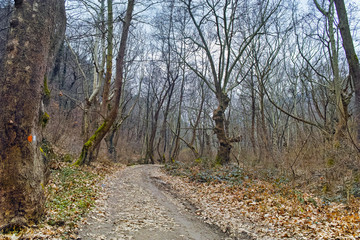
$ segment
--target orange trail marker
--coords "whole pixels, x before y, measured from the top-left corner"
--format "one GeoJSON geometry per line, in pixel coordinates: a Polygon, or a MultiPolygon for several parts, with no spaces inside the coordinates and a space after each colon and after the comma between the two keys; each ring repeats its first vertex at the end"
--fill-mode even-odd
{"type": "Polygon", "coordinates": [[[31,143],[33,139],[32,135],[29,135],[28,138],[27,138],[30,143],[31,143]]]}

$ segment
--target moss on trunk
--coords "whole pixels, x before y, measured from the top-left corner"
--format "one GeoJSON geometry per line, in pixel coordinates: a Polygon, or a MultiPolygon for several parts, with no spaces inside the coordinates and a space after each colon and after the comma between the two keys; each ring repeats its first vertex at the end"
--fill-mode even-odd
{"type": "Polygon", "coordinates": [[[44,104],[47,104],[45,105],[49,104],[50,100],[50,96],[51,92],[48,87],[48,80],[46,75],[44,76],[43,89],[43,100],[44,104]]]}
{"type": "Polygon", "coordinates": [[[96,140],[100,137],[101,133],[103,133],[107,125],[107,121],[104,121],[103,123],[89,139],[88,141],[84,143],[81,153],[80,157],[77,160],[73,165],[79,166],[90,162],[91,160],[94,149],[95,144],[94,144],[96,140]]]}
{"type": "Polygon", "coordinates": [[[45,111],[41,117],[40,122],[42,127],[45,128],[47,124],[50,119],[50,117],[48,113],[46,112],[45,111]]]}
{"type": "Polygon", "coordinates": [[[73,165],[81,165],[86,163],[90,163],[97,156],[94,156],[94,151],[99,145],[101,141],[105,136],[108,132],[110,128],[113,124],[117,117],[120,102],[123,80],[123,71],[127,40],[135,2],[134,0],[129,0],[128,3],[122,31],[119,50],[116,63],[116,75],[114,89],[116,93],[114,97],[114,107],[106,118],[103,123],[84,145],[80,156],[78,160],[73,165]]]}

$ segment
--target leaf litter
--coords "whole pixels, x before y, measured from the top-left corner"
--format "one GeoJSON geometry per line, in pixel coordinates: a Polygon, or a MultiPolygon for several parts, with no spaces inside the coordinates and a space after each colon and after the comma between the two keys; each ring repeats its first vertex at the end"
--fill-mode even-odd
{"type": "MultiPolygon", "coordinates": [[[[359,215],[360,203],[359,198],[351,198],[348,203],[332,202],[312,194],[291,188],[285,184],[280,184],[276,181],[265,181],[250,177],[238,171],[219,171],[223,174],[213,174],[194,169],[185,174],[167,169],[173,175],[162,175],[158,177],[198,208],[195,213],[202,218],[205,222],[216,225],[235,239],[239,239],[245,234],[256,239],[359,239],[360,233],[360,219],[359,215]]],[[[87,213],[92,209],[96,210],[101,222],[101,214],[105,216],[110,213],[100,211],[106,197],[103,192],[103,180],[105,176],[124,168],[123,166],[98,164],[80,169],[61,162],[59,169],[53,170],[51,180],[46,188],[47,200],[45,208],[46,215],[40,223],[26,228],[20,231],[15,231],[6,235],[0,235],[0,239],[77,239],[80,222],[86,223],[88,219],[87,213]]],[[[130,231],[136,227],[133,222],[123,221],[120,231],[130,231]]]]}
{"type": "Polygon", "coordinates": [[[95,163],[91,166],[82,167],[82,168],[71,166],[71,163],[60,162],[56,162],[56,166],[51,172],[50,179],[45,189],[46,200],[45,204],[44,215],[40,222],[31,226],[18,230],[13,231],[7,234],[0,234],[0,239],[4,240],[25,239],[77,239],[78,224],[97,203],[101,197],[101,181],[106,177],[104,176],[124,168],[124,166],[102,162],[100,163],[95,163]]]}
{"type": "Polygon", "coordinates": [[[240,173],[238,169],[223,168],[215,173],[201,171],[197,168],[187,169],[183,173],[172,167],[165,167],[172,175],[163,176],[163,180],[198,208],[197,213],[207,222],[219,226],[224,232],[228,232],[233,238],[240,238],[244,232],[251,234],[256,239],[359,239],[360,235],[360,202],[358,198],[351,198],[348,203],[336,202],[331,202],[315,195],[291,188],[286,184],[279,184],[279,180],[274,182],[261,180],[240,173]]]}

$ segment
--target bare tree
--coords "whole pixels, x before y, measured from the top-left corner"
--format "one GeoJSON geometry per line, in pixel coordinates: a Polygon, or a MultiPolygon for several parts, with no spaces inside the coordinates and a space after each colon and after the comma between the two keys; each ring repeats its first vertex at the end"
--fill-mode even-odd
{"type": "Polygon", "coordinates": [[[333,75],[332,87],[335,94],[335,101],[337,113],[338,121],[335,134],[335,140],[341,140],[344,136],[346,132],[347,124],[349,117],[348,106],[350,102],[351,93],[349,97],[346,90],[346,83],[341,79],[339,65],[339,50],[336,43],[336,29],[334,28],[335,14],[335,10],[334,1],[330,0],[328,6],[327,10],[316,1],[318,0],[314,0],[317,9],[326,17],[328,29],[329,45],[329,57],[331,64],[333,75]]]}
{"type": "Polygon", "coordinates": [[[113,124],[117,117],[121,96],[123,81],[123,73],[124,63],[126,48],[127,41],[132,18],[132,15],[135,3],[135,0],[128,0],[126,14],[124,19],[122,33],[120,43],[119,50],[116,61],[116,73],[114,89],[114,106],[111,111],[108,115],[103,121],[100,127],[96,131],[83,146],[80,157],[75,163],[77,165],[81,165],[86,163],[90,163],[95,157],[95,151],[102,140],[108,132],[113,124]]]}
{"type": "Polygon", "coordinates": [[[213,119],[215,123],[214,131],[217,137],[219,144],[217,156],[217,162],[221,164],[230,162],[230,152],[232,147],[231,143],[239,141],[239,137],[231,138],[226,128],[225,113],[230,103],[229,92],[233,90],[243,80],[244,76],[243,61],[245,60],[246,50],[255,37],[259,34],[264,25],[278,8],[278,4],[273,5],[276,7],[270,7],[273,2],[269,1],[248,3],[235,0],[227,0],[225,1],[206,1],[206,3],[202,3],[191,1],[182,1],[186,7],[196,31],[196,36],[187,36],[195,49],[199,49],[205,53],[208,62],[209,70],[209,76],[204,75],[201,69],[191,62],[197,62],[192,59],[187,59],[187,66],[198,75],[198,76],[211,90],[215,95],[218,102],[218,106],[213,112],[213,119]],[[250,13],[246,12],[249,8],[250,3],[255,6],[259,6],[254,16],[250,17],[250,13]],[[246,21],[253,24],[247,29],[237,29],[246,21]],[[249,17],[243,22],[238,22],[240,13],[249,17]],[[215,32],[208,32],[204,29],[215,29],[215,32]],[[251,18],[257,19],[259,21],[252,21],[251,18]]]}

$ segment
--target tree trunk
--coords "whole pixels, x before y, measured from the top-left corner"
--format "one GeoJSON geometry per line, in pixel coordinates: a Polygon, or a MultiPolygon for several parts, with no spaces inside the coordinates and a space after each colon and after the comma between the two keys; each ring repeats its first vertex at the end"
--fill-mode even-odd
{"type": "Polygon", "coordinates": [[[95,159],[95,155],[96,149],[110,129],[117,117],[120,102],[122,86],[123,82],[123,73],[125,54],[126,47],[132,14],[135,2],[135,0],[128,0],[128,4],[126,14],[123,25],[122,33],[121,37],[119,50],[116,61],[116,72],[115,87],[114,91],[115,93],[114,106],[109,114],[105,119],[101,125],[96,131],[83,146],[81,154],[79,158],[75,163],[75,165],[79,165],[88,164],[95,159]]]}
{"type": "Polygon", "coordinates": [[[255,157],[257,156],[255,138],[255,133],[256,107],[256,94],[253,77],[253,72],[251,72],[251,130],[250,139],[254,156],[255,157]]]}
{"type": "Polygon", "coordinates": [[[167,104],[165,108],[164,116],[162,125],[160,133],[160,137],[158,143],[158,153],[160,161],[161,162],[165,163],[166,159],[165,154],[167,150],[168,146],[168,141],[167,137],[168,133],[167,128],[167,122],[170,109],[171,102],[174,88],[175,86],[175,82],[174,79],[171,83],[169,80],[170,84],[170,87],[169,85],[170,90],[169,91],[167,104]],[[161,147],[162,149],[159,148],[161,147]]]}
{"type": "Polygon", "coordinates": [[[171,157],[169,157],[169,160],[174,161],[176,160],[180,152],[180,140],[181,128],[182,108],[183,100],[184,96],[185,76],[185,66],[181,66],[182,76],[180,92],[179,104],[177,120],[176,125],[175,136],[173,140],[174,146],[171,152],[171,157]]]}
{"type": "Polygon", "coordinates": [[[0,119],[0,230],[6,230],[13,227],[26,225],[37,221],[43,212],[45,198],[43,189],[46,182],[45,176],[46,160],[40,151],[40,144],[42,140],[42,130],[49,116],[44,112],[42,100],[49,97],[49,91],[46,87],[46,76],[52,64],[55,53],[59,48],[59,43],[63,38],[65,30],[65,13],[64,0],[51,0],[47,1],[37,0],[24,0],[15,2],[15,8],[10,23],[10,33],[7,44],[3,72],[0,77],[0,110],[1,114],[0,119]]]}
{"type": "Polygon", "coordinates": [[[107,0],[108,16],[107,25],[108,29],[107,36],[107,45],[106,66],[106,73],[103,91],[102,100],[101,112],[104,117],[106,117],[108,110],[110,87],[112,75],[112,71],[113,51],[113,15],[112,0],[107,0]]]}
{"type": "Polygon", "coordinates": [[[155,162],[154,150],[154,146],[156,134],[158,123],[158,117],[161,106],[157,110],[155,114],[154,121],[151,125],[151,131],[149,137],[147,146],[145,159],[145,163],[149,163],[154,164],[155,162]]]}
{"type": "Polygon", "coordinates": [[[357,126],[358,134],[357,138],[360,143],[360,67],[358,58],[356,54],[349,26],[346,9],[344,2],[344,0],[335,0],[335,4],[339,21],[340,32],[343,42],[343,47],[345,51],[349,67],[350,75],[352,79],[354,85],[355,93],[355,111],[357,126]]]}
{"type": "Polygon", "coordinates": [[[330,52],[331,50],[330,58],[332,65],[332,69],[334,78],[333,81],[333,85],[335,96],[335,102],[338,121],[335,131],[334,140],[337,142],[341,142],[345,136],[347,125],[349,115],[347,111],[347,105],[345,101],[343,101],[343,90],[342,81],[340,77],[338,50],[337,43],[335,37],[334,20],[335,22],[334,11],[334,6],[332,5],[331,9],[333,9],[329,11],[328,19],[329,27],[328,33],[330,42],[330,52]]]}
{"type": "Polygon", "coordinates": [[[113,161],[114,162],[118,161],[117,160],[117,152],[116,148],[119,136],[118,133],[118,128],[114,128],[114,126],[107,135],[105,139],[107,147],[107,150],[109,155],[113,161]]]}
{"type": "Polygon", "coordinates": [[[258,133],[259,139],[258,137],[259,143],[259,153],[258,160],[261,161],[268,159],[269,159],[272,150],[269,141],[269,137],[268,130],[266,125],[265,106],[264,107],[265,99],[265,91],[264,80],[262,76],[261,76],[259,80],[259,111],[260,117],[258,120],[259,129],[258,133]]]}
{"type": "Polygon", "coordinates": [[[218,94],[217,95],[217,99],[219,104],[217,109],[214,110],[213,115],[213,119],[215,122],[215,126],[214,131],[218,139],[219,144],[216,158],[216,162],[222,165],[230,162],[231,143],[228,138],[226,134],[225,127],[225,111],[227,108],[229,104],[230,100],[226,94],[224,93],[220,93],[218,94]]]}
{"type": "MultiPolygon", "coordinates": [[[[339,49],[338,48],[336,36],[336,31],[334,28],[335,16],[335,10],[334,1],[331,1],[329,7],[328,11],[324,10],[319,4],[317,0],[313,0],[318,10],[326,17],[327,21],[327,32],[329,39],[330,46],[328,46],[329,50],[329,57],[331,64],[334,80],[333,78],[332,87],[334,92],[335,98],[336,110],[338,121],[335,130],[334,140],[337,145],[343,141],[346,132],[348,119],[349,115],[347,111],[348,109],[348,102],[344,93],[346,93],[346,89],[343,89],[343,85],[342,81],[340,77],[339,58],[338,53],[339,49]]],[[[345,12],[345,18],[346,16],[346,10],[345,12]]]]}
{"type": "Polygon", "coordinates": [[[162,93],[158,99],[156,108],[155,113],[152,113],[153,117],[151,124],[150,134],[148,138],[146,149],[145,164],[149,163],[149,159],[151,164],[154,164],[155,162],[154,150],[155,146],[155,140],[158,127],[158,122],[160,114],[161,109],[163,105],[167,95],[169,93],[170,87],[170,85],[162,96],[162,93]]]}

